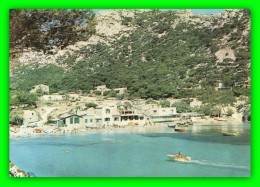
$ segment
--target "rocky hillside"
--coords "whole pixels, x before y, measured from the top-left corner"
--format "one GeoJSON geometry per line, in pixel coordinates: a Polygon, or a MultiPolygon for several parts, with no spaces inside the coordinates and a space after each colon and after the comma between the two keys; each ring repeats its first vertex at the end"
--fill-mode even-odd
{"type": "Polygon", "coordinates": [[[80,90],[87,92],[99,85],[106,84],[108,88],[127,87],[131,96],[144,98],[189,97],[196,97],[199,93],[200,88],[215,88],[220,81],[227,87],[231,87],[233,92],[236,96],[243,95],[249,95],[249,90],[245,85],[246,81],[250,80],[250,12],[246,10],[228,10],[221,14],[205,15],[195,15],[189,10],[171,11],[149,10],[109,10],[99,12],[96,16],[96,33],[87,41],[78,42],[61,50],[57,48],[52,49],[52,54],[47,54],[30,50],[26,52],[19,54],[17,58],[11,61],[11,88],[27,91],[34,85],[44,83],[48,84],[52,93],[60,90],[73,91],[80,90]]]}

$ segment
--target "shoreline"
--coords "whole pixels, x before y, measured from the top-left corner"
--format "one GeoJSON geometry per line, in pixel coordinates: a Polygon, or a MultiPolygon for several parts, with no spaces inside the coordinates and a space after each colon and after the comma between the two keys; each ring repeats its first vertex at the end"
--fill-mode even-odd
{"type": "MultiPolygon", "coordinates": [[[[54,126],[44,125],[41,127],[33,127],[35,128],[28,127],[24,128],[16,127],[10,127],[9,134],[9,138],[11,139],[22,138],[34,138],[52,136],[75,135],[83,134],[102,133],[116,133],[120,132],[129,133],[144,133],[155,132],[157,129],[159,133],[163,128],[170,128],[168,127],[169,123],[158,123],[156,124],[140,126],[134,126],[130,125],[121,127],[115,127],[111,126],[103,128],[87,128],[84,126],[77,127],[73,128],[69,127],[56,127],[54,126]]],[[[229,119],[225,121],[218,121],[213,118],[206,118],[208,119],[203,119],[199,121],[194,121],[193,125],[189,125],[192,126],[197,126],[201,127],[205,126],[224,126],[247,123],[246,122],[235,120],[229,119]]]]}
{"type": "Polygon", "coordinates": [[[9,161],[9,176],[12,177],[32,177],[29,173],[21,169],[17,166],[11,161],[9,161]]]}

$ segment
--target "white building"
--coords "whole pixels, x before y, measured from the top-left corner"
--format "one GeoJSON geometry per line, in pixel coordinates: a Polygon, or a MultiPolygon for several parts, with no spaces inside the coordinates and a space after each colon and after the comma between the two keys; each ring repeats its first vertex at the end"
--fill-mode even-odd
{"type": "Polygon", "coordinates": [[[124,110],[124,111],[120,109],[117,105],[103,105],[105,106],[100,106],[94,109],[95,108],[89,108],[84,116],[82,116],[84,125],[87,127],[100,127],[117,126],[138,125],[145,125],[145,120],[144,116],[140,113],[134,113],[134,111],[124,110]]]}
{"type": "Polygon", "coordinates": [[[113,90],[116,91],[117,94],[121,95],[126,93],[127,92],[127,88],[126,87],[120,88],[110,89],[105,86],[107,85],[102,85],[95,87],[95,91],[97,91],[101,93],[102,96],[104,93],[104,92],[113,90]]]}
{"type": "Polygon", "coordinates": [[[159,123],[172,122],[180,118],[180,114],[176,113],[176,107],[162,108],[158,105],[134,105],[132,106],[130,102],[126,102],[122,104],[101,105],[95,108],[90,108],[85,111],[79,111],[74,114],[65,114],[60,116],[53,121],[53,125],[61,126],[82,127],[93,128],[97,128],[113,126],[126,126],[130,125],[139,126],[143,126],[147,124],[159,123]]]}
{"type": "Polygon", "coordinates": [[[139,110],[143,111],[144,114],[146,118],[147,122],[152,124],[155,123],[166,123],[166,122],[170,123],[175,121],[180,118],[180,114],[177,113],[176,108],[177,107],[172,107],[162,108],[160,105],[156,104],[145,104],[143,105],[138,107],[139,109],[139,110]]]}
{"type": "Polygon", "coordinates": [[[41,84],[33,86],[31,91],[29,92],[32,93],[38,93],[36,92],[47,93],[48,95],[49,91],[49,86],[44,84],[41,84]]]}
{"type": "Polygon", "coordinates": [[[24,125],[28,127],[35,127],[39,125],[38,122],[39,124],[39,119],[38,115],[35,111],[29,110],[24,110],[23,122],[23,126],[24,125]]]}
{"type": "Polygon", "coordinates": [[[103,95],[105,91],[109,91],[111,90],[107,88],[106,85],[101,85],[94,88],[96,88],[95,92],[96,91],[97,91],[101,93],[101,95],[103,95]]]}
{"type": "Polygon", "coordinates": [[[86,112],[86,114],[82,116],[82,123],[85,127],[90,128],[99,128],[103,126],[102,119],[102,109],[100,108],[97,109],[93,108],[89,108],[86,112]]]}

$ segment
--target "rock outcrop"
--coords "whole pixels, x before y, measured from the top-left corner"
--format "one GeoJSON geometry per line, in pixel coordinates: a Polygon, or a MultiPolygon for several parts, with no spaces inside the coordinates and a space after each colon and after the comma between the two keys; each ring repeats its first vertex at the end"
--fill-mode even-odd
{"type": "Polygon", "coordinates": [[[26,172],[22,170],[15,165],[10,161],[9,162],[9,176],[12,177],[30,177],[29,173],[26,172]]]}

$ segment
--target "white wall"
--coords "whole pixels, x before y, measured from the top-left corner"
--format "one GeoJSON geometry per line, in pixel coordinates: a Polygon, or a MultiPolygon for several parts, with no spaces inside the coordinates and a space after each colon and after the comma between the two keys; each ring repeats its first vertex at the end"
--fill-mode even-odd
{"type": "Polygon", "coordinates": [[[23,124],[26,125],[27,125],[32,122],[37,122],[39,119],[37,113],[34,111],[26,111],[23,118],[24,118],[23,124]]]}

